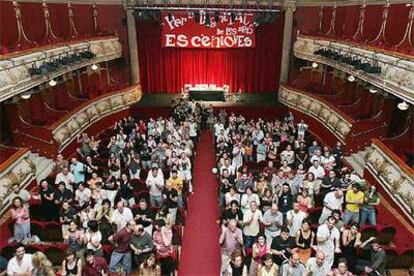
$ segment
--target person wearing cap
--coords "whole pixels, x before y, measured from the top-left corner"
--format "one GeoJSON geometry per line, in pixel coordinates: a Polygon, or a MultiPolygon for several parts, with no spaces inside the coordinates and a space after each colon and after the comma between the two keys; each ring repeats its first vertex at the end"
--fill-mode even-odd
{"type": "Polygon", "coordinates": [[[359,259],[356,265],[356,271],[365,273],[369,275],[384,275],[386,264],[386,254],[384,250],[380,245],[375,237],[371,237],[360,245],[361,248],[370,251],[370,259],[368,260],[359,259]]]}
{"type": "Polygon", "coordinates": [[[364,194],[361,190],[359,184],[355,183],[353,184],[352,185],[352,189],[348,190],[345,197],[346,206],[345,207],[344,220],[344,224],[349,224],[352,222],[359,223],[360,209],[364,201],[364,194]]]}

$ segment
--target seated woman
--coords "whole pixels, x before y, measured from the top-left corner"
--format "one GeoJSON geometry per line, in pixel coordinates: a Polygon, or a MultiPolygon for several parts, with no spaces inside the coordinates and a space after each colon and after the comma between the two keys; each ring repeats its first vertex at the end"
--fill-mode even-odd
{"type": "Polygon", "coordinates": [[[68,248],[72,250],[80,257],[82,253],[81,251],[83,247],[83,243],[84,239],[83,235],[84,235],[82,230],[80,230],[75,220],[72,220],[69,224],[69,228],[67,232],[62,233],[64,241],[68,244],[68,248]]]}
{"type": "Polygon", "coordinates": [[[354,276],[354,274],[352,272],[348,271],[348,264],[347,259],[343,258],[341,258],[338,260],[338,264],[337,268],[332,269],[330,272],[328,272],[327,276],[354,276]]]}
{"type": "Polygon", "coordinates": [[[102,206],[99,207],[95,217],[95,219],[98,223],[102,236],[102,241],[103,245],[108,243],[108,239],[113,233],[113,228],[111,223],[112,219],[113,209],[111,208],[111,204],[110,200],[106,199],[105,198],[102,202],[102,206]]]}
{"type": "Polygon", "coordinates": [[[296,243],[297,248],[298,248],[297,252],[299,255],[302,262],[302,263],[306,263],[309,258],[310,258],[312,251],[312,247],[314,243],[315,234],[310,228],[310,220],[305,218],[302,222],[302,226],[301,227],[297,232],[295,237],[296,243]]]}
{"type": "Polygon", "coordinates": [[[175,267],[175,263],[176,253],[174,245],[172,243],[173,233],[170,225],[166,225],[165,220],[156,220],[155,229],[153,235],[153,239],[156,250],[156,253],[161,263],[162,275],[169,275],[174,272],[175,267]]]}
{"type": "Polygon", "coordinates": [[[30,219],[28,206],[24,203],[20,197],[16,197],[13,201],[10,211],[10,218],[14,221],[13,242],[21,242],[27,239],[30,239],[31,237],[30,219]]]}
{"type": "Polygon", "coordinates": [[[357,253],[357,249],[361,244],[361,234],[358,229],[358,225],[354,223],[349,229],[345,229],[342,234],[342,255],[347,258],[348,263],[348,267],[350,271],[355,272],[355,266],[357,262],[358,258],[357,253]]]}
{"type": "Polygon", "coordinates": [[[91,220],[87,223],[88,228],[85,233],[84,238],[84,243],[86,243],[86,247],[87,249],[91,249],[95,251],[95,256],[102,257],[103,257],[103,253],[101,241],[102,239],[102,235],[98,228],[98,224],[96,220],[91,220]]]}
{"type": "Polygon", "coordinates": [[[55,276],[55,272],[54,272],[52,263],[49,261],[45,254],[40,251],[38,251],[33,254],[32,255],[32,261],[33,269],[31,273],[31,275],[42,276],[55,276]]]}
{"type": "Polygon", "coordinates": [[[73,250],[69,249],[66,252],[65,257],[62,263],[62,269],[60,273],[60,275],[65,276],[81,276],[82,274],[82,263],[81,259],[77,257],[75,252],[73,250]]]}
{"type": "Polygon", "coordinates": [[[147,275],[154,276],[161,276],[161,268],[157,263],[155,254],[150,254],[147,258],[140,266],[138,275],[141,276],[149,276],[147,275]]]}
{"type": "Polygon", "coordinates": [[[273,261],[272,256],[271,254],[267,254],[263,256],[262,261],[263,264],[258,266],[257,272],[257,276],[279,276],[279,266],[275,263],[273,261]]]}
{"type": "Polygon", "coordinates": [[[252,249],[252,258],[249,270],[249,274],[252,275],[256,275],[257,273],[257,267],[262,263],[262,259],[266,254],[270,253],[270,243],[267,242],[266,239],[265,235],[261,234],[260,233],[257,237],[257,241],[253,244],[252,249]]]}
{"type": "Polygon", "coordinates": [[[242,253],[239,251],[234,251],[231,255],[231,261],[228,268],[227,269],[225,275],[228,276],[247,276],[248,274],[247,267],[243,259],[242,253]]]}
{"type": "Polygon", "coordinates": [[[312,198],[309,196],[308,189],[303,187],[303,188],[300,189],[300,192],[298,196],[297,197],[297,201],[299,204],[299,209],[304,212],[307,213],[309,212],[309,208],[310,210],[313,206],[312,198]]]}

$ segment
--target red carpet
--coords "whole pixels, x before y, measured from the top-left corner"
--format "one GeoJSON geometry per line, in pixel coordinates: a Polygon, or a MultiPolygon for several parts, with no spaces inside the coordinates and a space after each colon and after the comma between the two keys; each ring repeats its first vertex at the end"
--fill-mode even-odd
{"type": "Polygon", "coordinates": [[[195,194],[190,197],[185,229],[184,234],[180,260],[179,271],[179,276],[189,276],[193,275],[208,276],[210,275],[215,276],[219,275],[220,267],[220,249],[218,241],[219,237],[219,228],[216,222],[218,215],[217,192],[217,181],[211,170],[215,164],[215,155],[213,139],[211,132],[207,131],[202,131],[194,163],[193,180],[194,190],[195,194]]]}

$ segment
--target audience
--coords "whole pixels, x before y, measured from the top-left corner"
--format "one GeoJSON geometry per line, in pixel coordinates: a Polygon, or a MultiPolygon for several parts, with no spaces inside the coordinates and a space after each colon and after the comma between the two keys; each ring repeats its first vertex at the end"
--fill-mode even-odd
{"type": "MultiPolygon", "coordinates": [[[[9,212],[13,221],[13,242],[25,242],[31,238],[31,215],[32,199],[39,199],[42,219],[47,222],[59,222],[62,228],[62,241],[68,245],[59,275],[107,275],[120,272],[128,275],[137,270],[140,275],[173,275],[177,259],[176,238],[188,195],[193,192],[192,163],[200,128],[211,126],[215,140],[217,167],[212,170],[218,177],[218,203],[221,213],[221,232],[219,240],[221,251],[221,275],[353,275],[361,272],[370,275],[381,275],[385,272],[386,258],[385,251],[374,237],[362,242],[360,226],[365,224],[376,225],[375,207],[381,202],[375,186],[363,187],[361,178],[342,165],[343,150],[340,143],[331,149],[313,140],[308,131],[309,127],[303,120],[296,124],[292,114],[281,120],[248,119],[221,110],[216,118],[211,110],[185,100],[173,102],[172,117],[140,120],[130,117],[120,120],[106,136],[95,137],[83,132],[78,138],[79,148],[69,162],[61,155],[57,156],[54,167],[55,180],[49,178],[40,182],[38,198],[15,184],[11,187],[12,205],[9,212]],[[358,247],[369,250],[371,260],[365,261],[357,258],[358,247]]],[[[51,263],[41,251],[26,255],[24,246],[18,243],[15,250],[15,255],[8,263],[6,275],[54,275],[51,263]]]]}

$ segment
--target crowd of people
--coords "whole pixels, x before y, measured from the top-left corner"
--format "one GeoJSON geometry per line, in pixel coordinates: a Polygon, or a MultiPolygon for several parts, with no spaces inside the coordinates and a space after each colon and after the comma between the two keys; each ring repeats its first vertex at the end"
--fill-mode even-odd
{"type": "Polygon", "coordinates": [[[12,186],[10,215],[13,222],[13,237],[9,240],[15,244],[15,256],[8,262],[6,275],[54,275],[52,264],[42,252],[31,254],[25,253],[25,245],[37,241],[31,232],[31,212],[33,199],[40,201],[41,216],[46,221],[56,221],[61,224],[62,234],[62,242],[66,243],[68,248],[61,266],[60,275],[84,275],[91,276],[119,272],[129,276],[133,269],[141,275],[173,275],[176,267],[177,253],[177,240],[180,236],[178,225],[180,214],[177,210],[184,209],[187,195],[192,194],[192,159],[195,154],[197,139],[201,127],[206,127],[208,117],[212,110],[203,108],[197,103],[182,99],[172,103],[172,117],[143,120],[135,120],[132,116],[118,121],[108,136],[102,135],[98,138],[84,133],[76,138],[79,144],[76,155],[67,161],[62,155],[58,155],[54,167],[54,179],[45,179],[39,183],[38,193],[31,193],[17,185],[12,186]],[[110,245],[110,256],[106,256],[105,248],[110,245]]]}
{"type": "Polygon", "coordinates": [[[268,275],[298,276],[305,275],[321,276],[330,275],[384,275],[386,260],[385,252],[375,237],[362,241],[360,227],[367,224],[376,225],[376,217],[375,206],[381,203],[375,186],[369,185],[354,172],[349,170],[342,162],[343,150],[340,142],[333,148],[321,145],[309,135],[308,126],[304,121],[296,122],[291,112],[281,120],[276,119],[269,121],[258,119],[248,120],[241,115],[237,116],[233,113],[228,116],[223,109],[215,119],[213,127],[216,146],[217,167],[212,169],[219,179],[219,192],[218,203],[222,212],[220,241],[222,262],[221,274],[226,276],[243,275],[261,276],[268,275]],[[370,260],[358,259],[357,248],[365,249],[369,252],[370,260]]]}

